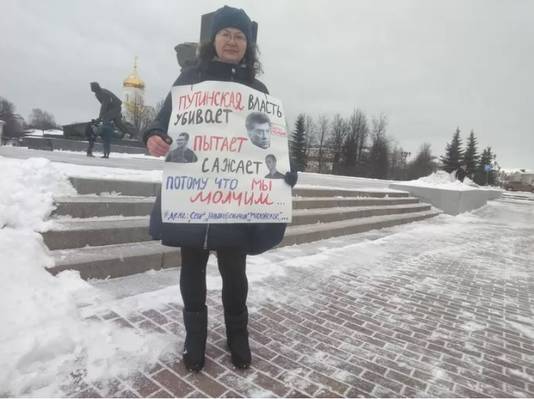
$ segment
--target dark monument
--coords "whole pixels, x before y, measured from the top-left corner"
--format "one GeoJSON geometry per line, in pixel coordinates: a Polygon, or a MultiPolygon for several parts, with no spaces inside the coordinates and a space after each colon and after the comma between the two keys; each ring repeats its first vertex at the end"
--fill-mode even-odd
{"type": "Polygon", "coordinates": [[[100,112],[97,121],[105,123],[112,122],[121,133],[121,138],[123,138],[126,134],[131,137],[136,137],[137,135],[134,127],[122,120],[122,113],[121,109],[122,101],[110,91],[101,87],[97,82],[91,82],[90,86],[96,97],[101,104],[100,112]]]}

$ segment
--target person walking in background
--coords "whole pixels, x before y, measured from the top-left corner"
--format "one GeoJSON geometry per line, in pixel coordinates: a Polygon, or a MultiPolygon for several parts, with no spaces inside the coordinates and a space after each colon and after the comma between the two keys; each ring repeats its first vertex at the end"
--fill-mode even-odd
{"type": "MultiPolygon", "coordinates": [[[[193,371],[200,371],[204,365],[207,330],[206,285],[206,266],[211,249],[216,251],[219,271],[222,277],[222,298],[227,340],[233,365],[238,368],[248,368],[252,360],[248,337],[248,311],[247,306],[248,282],[246,274],[246,254],[260,253],[275,246],[282,240],[286,224],[270,224],[265,226],[253,224],[183,224],[161,223],[161,193],[157,198],[150,218],[150,232],[154,239],[161,239],[163,245],[181,247],[180,289],[183,301],[183,317],[186,334],[183,351],[183,361],[186,368],[193,371]]],[[[255,45],[252,41],[252,22],[244,10],[225,6],[215,12],[212,23],[210,41],[200,44],[198,64],[184,69],[173,85],[189,85],[207,81],[232,81],[244,84],[268,95],[267,87],[256,79],[260,66],[255,45]]],[[[144,132],[144,140],[151,155],[164,157],[170,149],[167,133],[172,107],[170,92],[153,124],[144,132]]],[[[284,177],[287,184],[294,186],[297,180],[297,172],[288,172],[284,177]]]]}
{"type": "Polygon", "coordinates": [[[107,121],[102,123],[100,127],[100,136],[102,136],[104,153],[102,157],[106,159],[110,157],[109,156],[111,151],[111,142],[114,130],[112,125],[111,122],[107,121]]]}
{"type": "Polygon", "coordinates": [[[92,153],[97,136],[97,135],[94,129],[95,120],[91,120],[91,122],[87,123],[87,124],[85,128],[85,134],[88,141],[87,156],[90,157],[94,157],[93,153],[92,153]]]}
{"type": "Polygon", "coordinates": [[[466,170],[467,168],[465,164],[462,164],[456,171],[456,179],[460,181],[461,182],[463,182],[467,174],[466,170]]]}

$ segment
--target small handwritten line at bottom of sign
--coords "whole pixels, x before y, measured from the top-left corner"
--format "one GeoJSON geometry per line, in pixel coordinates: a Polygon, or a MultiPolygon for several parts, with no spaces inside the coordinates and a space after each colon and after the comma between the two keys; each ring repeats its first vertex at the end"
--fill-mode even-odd
{"type": "Polygon", "coordinates": [[[180,222],[187,223],[215,223],[223,221],[233,221],[241,223],[248,222],[263,222],[274,221],[282,223],[288,221],[287,216],[283,216],[283,212],[244,212],[240,213],[236,212],[184,212],[164,211],[163,222],[172,223],[180,222]]]}

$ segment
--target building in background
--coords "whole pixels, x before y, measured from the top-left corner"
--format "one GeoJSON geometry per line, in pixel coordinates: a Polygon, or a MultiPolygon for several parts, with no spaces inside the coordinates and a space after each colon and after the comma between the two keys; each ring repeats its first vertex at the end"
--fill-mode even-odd
{"type": "Polygon", "coordinates": [[[155,117],[155,111],[154,107],[145,105],[145,82],[139,77],[138,68],[137,57],[135,57],[133,70],[123,82],[123,89],[122,112],[123,119],[134,127],[137,133],[137,139],[140,139],[142,132],[146,127],[155,117]]]}

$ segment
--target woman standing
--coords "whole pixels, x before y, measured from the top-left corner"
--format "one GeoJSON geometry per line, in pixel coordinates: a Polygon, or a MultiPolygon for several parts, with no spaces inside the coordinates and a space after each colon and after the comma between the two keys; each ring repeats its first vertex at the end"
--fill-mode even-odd
{"type": "MultiPolygon", "coordinates": [[[[252,363],[247,331],[248,313],[246,302],[248,290],[246,271],[246,254],[259,253],[275,246],[282,240],[286,224],[257,225],[253,224],[182,224],[162,223],[160,197],[158,196],[150,219],[150,233],[156,239],[161,239],[164,245],[181,247],[181,257],[180,288],[184,306],[183,315],[186,335],[182,360],[188,370],[198,371],[203,367],[207,328],[206,285],[206,266],[210,250],[216,250],[219,271],[223,280],[222,297],[228,345],[234,367],[247,368],[252,363]]],[[[200,46],[198,63],[194,66],[184,69],[174,84],[175,86],[194,84],[204,81],[232,81],[243,84],[267,94],[268,90],[255,76],[261,69],[255,45],[252,41],[252,22],[243,10],[225,6],[216,11],[213,18],[210,41],[200,46]]],[[[151,155],[160,156],[166,155],[170,147],[167,132],[172,106],[170,92],[157,118],[144,134],[145,143],[151,155]]],[[[296,183],[298,174],[289,171],[285,176],[285,181],[293,187],[296,183]]]]}

